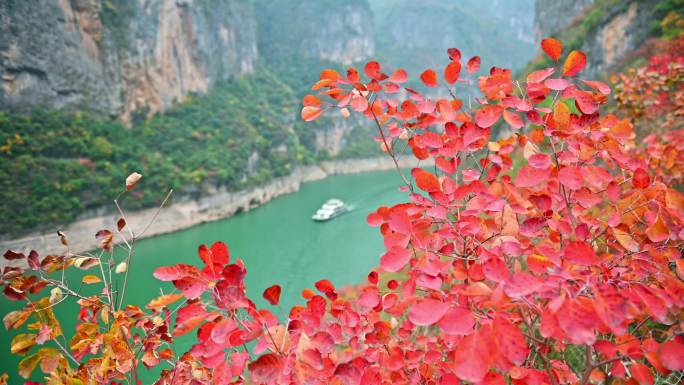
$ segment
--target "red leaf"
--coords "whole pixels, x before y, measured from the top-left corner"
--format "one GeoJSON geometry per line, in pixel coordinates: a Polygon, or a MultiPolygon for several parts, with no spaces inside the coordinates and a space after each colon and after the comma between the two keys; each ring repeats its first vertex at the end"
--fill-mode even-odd
{"type": "Polygon", "coordinates": [[[584,83],[603,94],[606,95],[610,94],[611,90],[609,86],[603,82],[590,80],[582,80],[584,83]]]}
{"type": "Polygon", "coordinates": [[[113,242],[113,235],[111,231],[106,229],[105,229],[98,231],[95,236],[99,243],[100,247],[104,250],[108,252],[112,252],[113,242]]]}
{"type": "Polygon", "coordinates": [[[450,335],[466,335],[471,334],[474,330],[475,324],[475,320],[470,310],[464,307],[455,307],[448,310],[441,319],[438,324],[443,332],[450,335]]]}
{"type": "Polygon", "coordinates": [[[503,109],[500,105],[486,105],[475,112],[475,118],[477,125],[483,128],[488,128],[495,124],[501,116],[503,109]]]}
{"type": "Polygon", "coordinates": [[[398,208],[394,208],[390,213],[388,222],[391,229],[399,233],[404,234],[411,234],[411,220],[405,210],[398,208]]]}
{"type": "Polygon", "coordinates": [[[509,297],[522,297],[534,293],[543,286],[543,282],[537,277],[525,272],[519,272],[514,274],[505,286],[504,291],[509,297]]]}
{"type": "Polygon", "coordinates": [[[281,293],[281,287],[278,285],[273,285],[265,290],[263,293],[263,298],[267,300],[270,304],[274,306],[278,304],[279,302],[280,297],[281,293]]]}
{"type": "Polygon", "coordinates": [[[658,350],[658,354],[661,362],[664,366],[670,370],[676,371],[680,371],[684,370],[684,341],[675,339],[675,340],[668,341],[661,344],[658,350]]]}
{"type": "Polygon", "coordinates": [[[551,164],[551,157],[547,154],[542,153],[538,153],[529,157],[528,164],[532,167],[539,169],[548,169],[551,164]]]}
{"type": "Polygon", "coordinates": [[[472,74],[476,72],[479,71],[480,67],[481,60],[479,56],[474,56],[469,59],[466,66],[468,74],[472,74]]]}
{"type": "MultiPolygon", "coordinates": [[[[153,276],[159,280],[164,281],[172,281],[180,279],[188,275],[187,269],[191,268],[197,269],[195,267],[190,265],[179,264],[174,266],[165,266],[157,268],[153,273],[153,276]]],[[[196,272],[199,274],[199,271],[196,272]]]]}
{"type": "Polygon", "coordinates": [[[410,261],[411,255],[410,251],[401,247],[396,246],[392,246],[380,259],[380,265],[385,271],[392,272],[397,272],[403,269],[405,265],[410,261]]]}
{"type": "Polygon", "coordinates": [[[402,83],[407,81],[408,77],[408,76],[407,72],[403,69],[396,69],[392,74],[389,79],[391,82],[398,83],[402,83]]]}
{"type": "Polygon", "coordinates": [[[461,63],[457,61],[451,61],[446,67],[444,73],[444,77],[446,82],[450,84],[454,84],[458,79],[460,74],[461,68],[461,63]]]}
{"type": "Polygon", "coordinates": [[[18,253],[11,250],[7,250],[3,255],[5,259],[10,260],[12,260],[23,259],[27,257],[22,253],[18,253]]]}
{"type": "Polygon", "coordinates": [[[433,174],[420,168],[414,168],[411,173],[416,181],[416,185],[421,189],[427,192],[436,192],[441,190],[441,185],[438,178],[433,174]]]}
{"type": "Polygon", "coordinates": [[[558,177],[561,184],[568,188],[572,190],[578,190],[582,187],[583,181],[582,175],[580,169],[577,167],[568,166],[563,168],[559,171],[558,177]]]}
{"type": "Polygon", "coordinates": [[[636,188],[642,189],[647,188],[650,184],[650,177],[648,173],[642,168],[637,168],[634,173],[632,181],[633,186],[636,188]]]}
{"type": "Polygon", "coordinates": [[[586,56],[583,52],[578,50],[574,50],[568,55],[563,65],[563,76],[574,76],[583,70],[586,65],[586,56]]]}
{"type": "Polygon", "coordinates": [[[486,278],[499,283],[506,283],[510,278],[510,272],[505,262],[501,259],[497,257],[493,257],[483,263],[483,271],[486,278]]]}
{"type": "Polygon", "coordinates": [[[430,69],[426,69],[420,76],[420,78],[426,86],[430,87],[434,87],[438,86],[438,82],[436,72],[430,69]]]}
{"type": "Polygon", "coordinates": [[[366,220],[369,225],[375,227],[380,226],[383,222],[383,218],[380,214],[373,212],[368,215],[366,220]]]}
{"type": "Polygon", "coordinates": [[[375,79],[379,77],[380,71],[380,64],[376,61],[369,61],[364,67],[364,73],[370,78],[375,79]]]}
{"type": "Polygon", "coordinates": [[[488,346],[479,335],[479,331],[464,337],[456,346],[454,351],[452,369],[454,374],[462,380],[477,383],[483,380],[489,369],[489,355],[488,346]]]}
{"type": "Polygon", "coordinates": [[[450,60],[455,61],[459,61],[461,58],[461,53],[459,49],[455,48],[449,48],[448,50],[447,48],[447,53],[450,60]]]}
{"type": "Polygon", "coordinates": [[[654,378],[653,374],[649,368],[643,364],[639,363],[634,363],[628,368],[633,378],[641,385],[653,385],[654,382],[654,378]]]}
{"type": "Polygon", "coordinates": [[[590,301],[585,297],[580,297],[574,300],[566,299],[557,314],[558,324],[565,333],[571,344],[582,344],[593,345],[596,340],[596,329],[598,326],[598,317],[590,301]],[[580,301],[579,299],[584,299],[584,301],[580,301]]]}
{"type": "Polygon", "coordinates": [[[124,218],[122,217],[117,220],[117,230],[120,232],[126,226],[126,222],[124,218]]]}
{"type": "Polygon", "coordinates": [[[449,308],[448,305],[438,300],[432,299],[421,299],[409,308],[408,319],[414,324],[420,326],[428,326],[437,323],[445,314],[449,308]]]}
{"type": "Polygon", "coordinates": [[[587,243],[583,241],[574,241],[567,243],[564,249],[564,254],[566,259],[571,263],[578,265],[586,266],[590,266],[594,265],[598,263],[593,247],[587,243]]]}
{"type": "Polygon", "coordinates": [[[587,91],[576,90],[574,94],[576,104],[580,111],[585,114],[590,115],[596,113],[599,109],[599,104],[595,101],[592,93],[587,91]]]}
{"type": "Polygon", "coordinates": [[[553,67],[548,67],[550,68],[547,68],[535,71],[527,75],[526,81],[529,83],[540,83],[542,82],[552,74],[553,74],[555,70],[553,67]]]}
{"type": "Polygon", "coordinates": [[[363,96],[357,94],[352,97],[351,102],[351,108],[358,112],[365,112],[368,107],[368,103],[367,99],[363,96]]]}
{"type": "Polygon", "coordinates": [[[256,360],[252,362],[247,366],[250,374],[250,379],[256,383],[271,383],[276,378],[283,368],[284,364],[280,356],[274,353],[270,353],[261,356],[256,360]]]}
{"type": "Polygon", "coordinates": [[[554,61],[558,61],[562,53],[563,47],[562,43],[556,39],[552,38],[546,38],[541,41],[541,46],[545,53],[554,61]]]}
{"type": "Polygon", "coordinates": [[[518,172],[517,176],[514,181],[515,185],[520,188],[531,187],[544,183],[548,180],[549,174],[549,169],[539,169],[526,165],[521,168],[518,172]]]}
{"type": "Polygon", "coordinates": [[[503,113],[504,120],[514,129],[519,129],[523,127],[524,126],[524,122],[522,118],[517,114],[508,110],[504,110],[503,113]]]}
{"type": "Polygon", "coordinates": [[[552,79],[547,79],[544,81],[544,85],[550,89],[558,91],[566,90],[565,89],[570,86],[570,82],[562,78],[550,78],[552,79]]]}
{"type": "Polygon", "coordinates": [[[172,335],[176,337],[187,333],[202,323],[209,314],[200,303],[189,303],[178,311],[176,319],[176,323],[172,335]]]}
{"type": "Polygon", "coordinates": [[[316,289],[325,294],[336,291],[335,290],[335,288],[331,281],[330,281],[326,279],[318,280],[315,284],[316,289]]]}
{"type": "Polygon", "coordinates": [[[529,353],[529,349],[521,329],[507,319],[499,317],[494,320],[494,331],[497,337],[495,339],[499,346],[501,353],[513,364],[519,366],[524,363],[529,353]]]}

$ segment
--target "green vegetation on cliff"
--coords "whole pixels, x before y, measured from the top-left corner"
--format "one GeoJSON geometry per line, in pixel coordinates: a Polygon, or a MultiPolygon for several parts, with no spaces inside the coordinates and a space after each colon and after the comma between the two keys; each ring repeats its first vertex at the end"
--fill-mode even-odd
{"type": "Polygon", "coordinates": [[[59,111],[38,111],[28,114],[0,113],[0,217],[0,233],[16,235],[33,228],[48,229],[73,221],[78,213],[108,204],[122,188],[121,182],[133,170],[145,175],[144,183],[134,192],[140,197],[126,204],[131,208],[148,207],[159,203],[168,188],[175,188],[181,195],[200,194],[207,189],[223,186],[233,189],[240,189],[289,173],[295,163],[313,161],[311,152],[300,145],[292,129],[292,112],[297,99],[289,88],[267,71],[261,69],[254,75],[237,77],[221,84],[207,95],[191,95],[183,102],[163,113],[150,118],[138,117],[130,128],[123,127],[120,122],[83,113],[71,113],[59,111]]]}

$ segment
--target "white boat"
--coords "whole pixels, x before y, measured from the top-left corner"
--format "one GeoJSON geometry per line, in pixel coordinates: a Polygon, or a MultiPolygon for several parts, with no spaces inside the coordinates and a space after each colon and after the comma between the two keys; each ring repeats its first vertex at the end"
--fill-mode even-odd
{"type": "Polygon", "coordinates": [[[327,221],[348,211],[348,210],[343,201],[334,198],[326,201],[316,212],[311,218],[315,221],[327,221]]]}

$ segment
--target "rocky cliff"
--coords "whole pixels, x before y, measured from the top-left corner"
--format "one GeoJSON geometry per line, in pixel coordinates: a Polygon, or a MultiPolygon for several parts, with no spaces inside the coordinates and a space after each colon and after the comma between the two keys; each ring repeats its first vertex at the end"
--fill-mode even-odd
{"type": "Polygon", "coordinates": [[[658,5],[668,1],[648,0],[632,0],[626,1],[604,0],[580,0],[576,1],[558,0],[535,0],[535,30],[537,39],[547,36],[557,36],[571,49],[580,49],[586,52],[588,57],[587,68],[584,72],[585,76],[598,76],[605,75],[622,64],[629,54],[638,48],[652,33],[652,21],[659,19],[656,14],[658,5]]]}
{"type": "Polygon", "coordinates": [[[267,62],[307,58],[311,58],[346,65],[366,60],[375,53],[375,40],[373,32],[373,17],[367,0],[338,1],[334,0],[256,0],[259,29],[259,45],[262,55],[267,62]]]}
{"type": "Polygon", "coordinates": [[[191,92],[204,92],[215,83],[234,74],[253,72],[257,57],[256,28],[253,5],[247,0],[44,0],[35,1],[8,0],[0,2],[0,109],[26,109],[38,107],[79,110],[86,109],[126,118],[132,111],[143,108],[152,111],[163,109],[191,92]]]}
{"type": "Polygon", "coordinates": [[[535,38],[538,43],[542,38],[555,34],[567,28],[586,10],[589,5],[593,4],[594,0],[575,0],[571,1],[565,0],[535,0],[535,14],[534,12],[535,38]]]}
{"type": "Polygon", "coordinates": [[[519,68],[525,65],[534,52],[534,43],[532,34],[533,22],[533,0],[524,0],[510,1],[497,0],[485,2],[474,0],[449,1],[429,0],[370,0],[376,19],[376,27],[378,39],[378,55],[406,68],[410,74],[421,71],[430,66],[442,65],[446,57],[446,48],[457,47],[462,51],[464,56],[480,55],[483,60],[483,69],[492,66],[519,68]]]}

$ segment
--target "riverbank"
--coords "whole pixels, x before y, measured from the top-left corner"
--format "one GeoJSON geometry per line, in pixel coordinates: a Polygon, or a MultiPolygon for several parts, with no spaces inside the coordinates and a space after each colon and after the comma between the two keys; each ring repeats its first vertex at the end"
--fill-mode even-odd
{"type": "MultiPolygon", "coordinates": [[[[245,190],[233,191],[219,190],[215,193],[196,200],[187,200],[179,197],[171,204],[161,209],[154,223],[145,233],[144,238],[185,229],[199,224],[228,218],[240,212],[245,212],[264,204],[277,197],[298,191],[302,183],[323,179],[331,175],[359,173],[373,171],[389,170],[395,167],[390,157],[377,158],[355,159],[322,162],[318,165],[297,167],[289,176],[276,178],[266,184],[245,190]]],[[[69,239],[70,252],[77,253],[95,249],[98,245],[94,234],[101,229],[116,229],[117,214],[106,214],[92,217],[74,222],[62,229],[69,239]]],[[[17,239],[0,242],[0,249],[3,253],[7,249],[26,252],[32,249],[38,251],[40,255],[64,253],[65,249],[60,243],[56,232],[44,233],[35,232],[17,239]]],[[[142,210],[126,213],[128,224],[139,233],[157,212],[156,208],[142,210]]],[[[410,167],[415,165],[410,158],[400,163],[400,167],[410,167]]]]}

